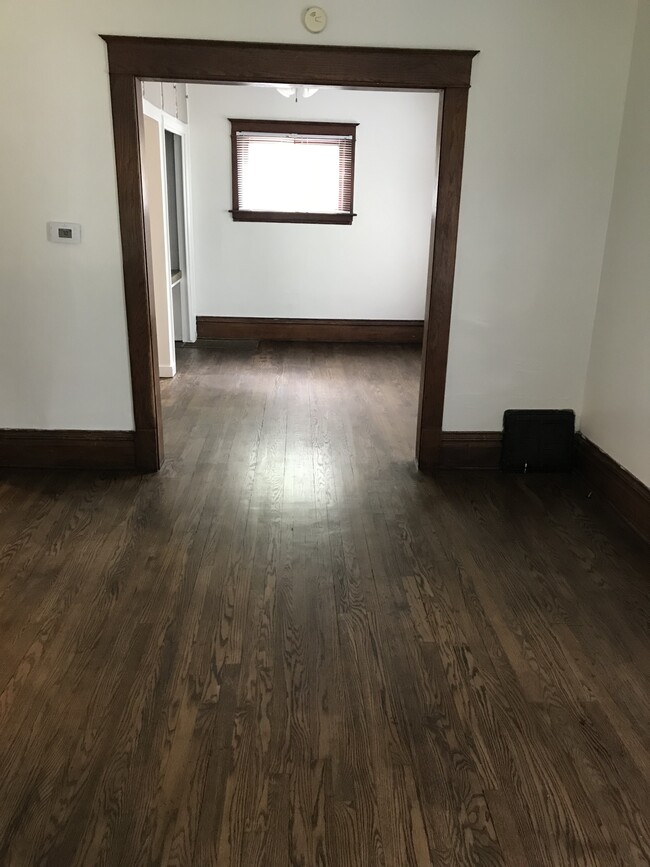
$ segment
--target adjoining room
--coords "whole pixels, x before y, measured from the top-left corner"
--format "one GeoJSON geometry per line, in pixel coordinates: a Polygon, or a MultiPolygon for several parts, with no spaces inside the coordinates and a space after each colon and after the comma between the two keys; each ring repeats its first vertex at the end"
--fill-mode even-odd
{"type": "MultiPolygon", "coordinates": [[[[188,85],[145,81],[142,85],[145,132],[145,165],[154,281],[160,377],[174,378],[178,361],[202,358],[204,372],[234,360],[233,351],[254,365],[256,357],[278,347],[268,340],[337,345],[351,359],[354,344],[363,368],[375,357],[378,363],[401,366],[401,396],[410,395],[411,449],[414,455],[419,362],[435,214],[438,93],[370,91],[311,87],[188,85]]],[[[285,346],[282,355],[306,358],[306,346],[285,346]]],[[[176,386],[169,384],[163,387],[163,405],[172,402],[176,386]]],[[[307,353],[313,363],[325,347],[307,353]]],[[[231,387],[240,388],[242,379],[234,376],[231,387]]],[[[383,406],[379,395],[375,395],[376,412],[383,406]]]]}

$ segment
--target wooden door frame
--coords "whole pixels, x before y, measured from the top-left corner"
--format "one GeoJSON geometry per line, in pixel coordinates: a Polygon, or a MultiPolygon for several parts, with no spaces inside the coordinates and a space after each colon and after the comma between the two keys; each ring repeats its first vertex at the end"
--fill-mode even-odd
{"type": "Polygon", "coordinates": [[[437,163],[438,185],[431,272],[425,314],[416,453],[418,467],[425,472],[439,466],[446,376],[468,97],[474,51],[409,49],[235,42],[103,35],[107,47],[114,136],[125,295],[135,427],[136,464],[141,471],[157,471],[163,463],[163,436],[148,232],[148,218],[142,176],[143,148],[143,116],[140,83],[144,80],[202,83],[279,83],[378,89],[441,91],[440,131],[437,152],[431,154],[437,163]]]}

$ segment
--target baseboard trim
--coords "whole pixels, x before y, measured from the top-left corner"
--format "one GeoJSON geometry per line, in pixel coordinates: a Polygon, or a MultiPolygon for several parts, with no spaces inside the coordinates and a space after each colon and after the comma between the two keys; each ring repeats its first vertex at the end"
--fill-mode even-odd
{"type": "Polygon", "coordinates": [[[134,470],[136,465],[135,431],[60,430],[0,429],[0,467],[11,468],[134,470]]]}
{"type": "Polygon", "coordinates": [[[173,378],[176,373],[176,365],[159,365],[159,376],[162,378],[173,378]]]}
{"type": "Polygon", "coordinates": [[[575,461],[576,467],[590,487],[606,501],[637,533],[650,543],[650,489],[582,434],[576,434],[575,461]]]}
{"type": "Polygon", "coordinates": [[[287,319],[277,318],[200,316],[196,318],[198,339],[241,339],[293,341],[330,342],[405,343],[421,344],[423,339],[423,322],[408,320],[359,320],[337,319],[287,319]]]}
{"type": "Polygon", "coordinates": [[[442,469],[498,469],[500,461],[502,436],[501,431],[460,431],[446,432],[442,431],[441,437],[438,467],[442,469]]]}

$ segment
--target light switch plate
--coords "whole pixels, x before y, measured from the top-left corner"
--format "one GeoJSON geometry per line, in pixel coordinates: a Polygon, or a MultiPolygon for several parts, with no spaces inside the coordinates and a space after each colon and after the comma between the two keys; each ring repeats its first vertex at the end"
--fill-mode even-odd
{"type": "Polygon", "coordinates": [[[76,244],[81,244],[81,225],[77,223],[61,222],[52,222],[47,222],[47,234],[48,240],[55,243],[76,244]]]}

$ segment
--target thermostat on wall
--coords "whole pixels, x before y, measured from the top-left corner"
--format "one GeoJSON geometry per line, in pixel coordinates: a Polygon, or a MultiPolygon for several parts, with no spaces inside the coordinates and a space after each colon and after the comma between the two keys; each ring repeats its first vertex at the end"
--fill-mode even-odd
{"type": "Polygon", "coordinates": [[[60,222],[47,222],[47,236],[49,241],[57,243],[76,244],[81,244],[81,225],[76,223],[60,222]]]}

